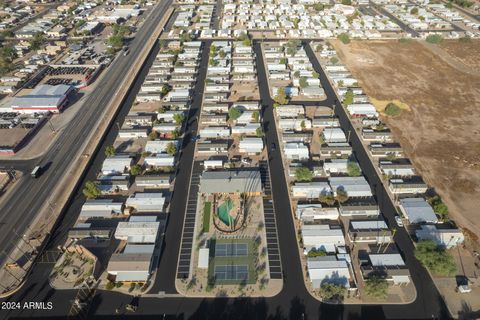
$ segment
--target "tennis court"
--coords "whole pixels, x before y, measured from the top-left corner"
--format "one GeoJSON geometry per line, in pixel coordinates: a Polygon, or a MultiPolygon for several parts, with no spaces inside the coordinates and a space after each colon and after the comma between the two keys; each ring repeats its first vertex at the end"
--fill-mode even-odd
{"type": "Polygon", "coordinates": [[[248,280],[248,266],[246,265],[216,265],[214,275],[215,273],[215,278],[218,280],[236,280],[234,281],[243,280],[248,280]]]}
{"type": "Polygon", "coordinates": [[[215,256],[218,257],[241,256],[246,256],[248,253],[248,244],[246,243],[237,243],[233,242],[231,243],[216,243],[215,248],[215,256]]]}

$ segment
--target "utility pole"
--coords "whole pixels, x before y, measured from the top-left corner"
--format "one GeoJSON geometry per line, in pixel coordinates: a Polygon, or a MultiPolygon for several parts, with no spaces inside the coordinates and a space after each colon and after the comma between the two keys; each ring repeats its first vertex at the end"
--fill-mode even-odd
{"type": "MultiPolygon", "coordinates": [[[[21,236],[17,233],[16,229],[14,227],[13,231],[17,236],[21,238],[23,242],[27,244],[33,251],[37,251],[36,250],[28,241],[26,241],[24,237],[25,237],[25,235],[21,236]]],[[[30,261],[30,258],[29,259],[30,261]]]]}
{"type": "Polygon", "coordinates": [[[49,118],[47,121],[51,130],[53,134],[56,134],[57,133],[52,123],[51,122],[49,118]]]}

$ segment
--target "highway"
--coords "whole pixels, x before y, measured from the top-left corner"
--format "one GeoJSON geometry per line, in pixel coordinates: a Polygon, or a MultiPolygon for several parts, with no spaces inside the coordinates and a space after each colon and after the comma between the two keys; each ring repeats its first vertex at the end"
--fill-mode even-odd
{"type": "MultiPolygon", "coordinates": [[[[135,314],[123,311],[125,318],[157,319],[163,315],[168,319],[358,319],[445,319],[450,317],[441,298],[425,270],[412,258],[412,245],[405,232],[397,231],[396,240],[405,256],[417,288],[418,298],[410,305],[333,305],[321,303],[312,297],[305,288],[288,194],[289,190],[285,180],[280,147],[273,151],[269,149],[272,142],[279,146],[273,114],[273,100],[270,98],[266,73],[258,41],[254,43],[254,49],[257,55],[257,70],[263,109],[262,113],[268,151],[271,180],[284,279],[284,285],[281,293],[271,298],[206,298],[162,297],[161,291],[171,294],[176,292],[174,285],[189,182],[194,145],[188,137],[197,132],[197,121],[187,121],[186,136],[182,145],[182,150],[164,243],[165,249],[158,267],[156,281],[148,297],[141,297],[138,302],[138,309],[135,314]]],[[[26,284],[7,301],[51,301],[55,304],[53,310],[26,310],[0,311],[0,317],[23,317],[57,319],[66,317],[77,290],[68,290],[58,291],[50,287],[47,277],[54,264],[36,264],[26,284]]],[[[354,150],[367,178],[375,187],[380,206],[391,226],[393,222],[394,209],[389,198],[381,191],[382,185],[355,133],[351,138],[354,150]]],[[[133,297],[106,291],[99,291],[88,309],[88,319],[99,319],[110,318],[120,306],[130,303],[133,297]]],[[[83,201],[81,188],[77,188],[75,196],[49,246],[52,250],[64,240],[64,234],[74,220],[83,201]]],[[[348,119],[324,73],[318,63],[314,63],[328,98],[321,103],[328,106],[337,103],[336,111],[345,130],[350,129],[348,119]]],[[[199,111],[203,83],[199,82],[195,89],[195,94],[189,116],[194,117],[199,111]]],[[[99,168],[104,157],[103,152],[99,150],[89,170],[89,175],[93,175],[99,168]]],[[[144,68],[139,79],[130,92],[125,103],[133,99],[146,72],[144,68]]],[[[116,134],[114,125],[103,145],[107,145],[116,134]]],[[[204,78],[206,65],[203,65],[198,78],[204,78]]],[[[312,57],[313,52],[307,47],[307,54],[312,57]]],[[[209,41],[204,47],[204,52],[208,52],[209,41]]],[[[146,64],[148,66],[153,57],[153,53],[146,64]]]]}
{"type": "MultiPolygon", "coordinates": [[[[103,112],[113,98],[116,90],[127,75],[131,61],[137,60],[148,38],[156,27],[172,1],[168,0],[160,3],[148,17],[130,45],[130,52],[128,56],[119,55],[112,63],[93,91],[85,100],[81,109],[69,124],[68,129],[63,131],[48,151],[34,163],[31,164],[32,169],[35,164],[40,164],[49,168],[38,178],[34,179],[27,174],[22,177],[14,186],[7,198],[3,199],[0,208],[0,244],[5,252],[10,252],[17,237],[13,230],[14,227],[19,234],[23,234],[27,227],[32,221],[42,206],[48,202],[55,206],[54,202],[50,199],[51,193],[61,179],[71,174],[67,171],[70,165],[78,156],[82,145],[89,134],[101,119],[103,112]]],[[[2,161],[0,166],[7,167],[15,166],[16,161],[2,161]]],[[[2,266],[5,261],[5,255],[0,260],[2,266]]]]}

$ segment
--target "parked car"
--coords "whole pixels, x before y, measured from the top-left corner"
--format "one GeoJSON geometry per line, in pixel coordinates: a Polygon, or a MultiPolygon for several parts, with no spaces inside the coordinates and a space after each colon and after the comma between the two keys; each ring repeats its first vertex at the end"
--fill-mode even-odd
{"type": "Polygon", "coordinates": [[[271,151],[275,151],[276,149],[276,145],[277,144],[273,143],[271,145],[271,151]]]}
{"type": "Polygon", "coordinates": [[[402,220],[400,216],[395,216],[395,220],[398,226],[399,227],[403,227],[404,225],[402,220]]]}

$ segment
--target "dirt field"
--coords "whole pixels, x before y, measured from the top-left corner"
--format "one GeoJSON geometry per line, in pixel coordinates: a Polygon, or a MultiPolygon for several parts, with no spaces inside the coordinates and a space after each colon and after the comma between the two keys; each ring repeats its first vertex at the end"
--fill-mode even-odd
{"type": "Polygon", "coordinates": [[[479,64],[480,40],[467,43],[456,41],[445,42],[433,49],[427,45],[417,42],[401,43],[397,41],[383,42],[353,42],[349,45],[344,45],[337,41],[331,42],[337,50],[340,59],[358,80],[368,95],[375,99],[375,103],[380,105],[386,101],[397,100],[407,106],[399,117],[385,119],[399,141],[421,175],[442,197],[449,207],[452,217],[460,226],[467,227],[476,234],[480,236],[480,214],[478,210],[480,206],[480,198],[478,194],[480,190],[480,72],[472,72],[479,64]]]}

